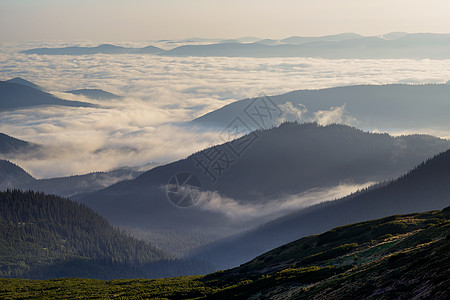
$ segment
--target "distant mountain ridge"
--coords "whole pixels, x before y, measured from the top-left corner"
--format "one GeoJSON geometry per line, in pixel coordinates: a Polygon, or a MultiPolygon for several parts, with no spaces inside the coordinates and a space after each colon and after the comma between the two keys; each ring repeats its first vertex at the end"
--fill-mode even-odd
{"type": "Polygon", "coordinates": [[[120,168],[107,172],[95,172],[87,174],[45,179],[36,179],[29,174],[24,170],[18,166],[6,160],[0,160],[0,190],[12,189],[33,190],[66,197],[70,197],[78,194],[92,192],[99,190],[123,180],[132,180],[144,172],[138,171],[132,168],[120,168]]]}
{"type": "MultiPolygon", "coordinates": [[[[279,125],[280,119],[295,120],[302,122],[326,122],[349,123],[360,128],[375,129],[386,131],[394,129],[401,131],[411,131],[427,129],[436,129],[447,131],[450,126],[450,119],[445,112],[450,111],[450,84],[428,84],[420,85],[398,84],[389,84],[387,85],[361,85],[336,87],[314,90],[298,90],[279,95],[240,100],[227,105],[193,120],[193,124],[219,128],[226,128],[237,116],[249,127],[256,129],[262,127],[256,125],[253,116],[255,107],[269,105],[270,109],[280,110],[280,118],[277,113],[271,118],[265,118],[265,128],[279,125]],[[330,115],[330,120],[325,119],[330,115]]],[[[262,112],[267,114],[267,110],[263,108],[262,112]]]]}
{"type": "Polygon", "coordinates": [[[165,50],[152,46],[141,48],[128,48],[106,44],[93,47],[79,47],[75,46],[60,48],[39,48],[21,51],[26,54],[55,55],[90,55],[99,53],[110,54],[139,54],[146,53],[167,56],[194,56],[203,57],[214,56],[237,57],[318,57],[332,59],[379,59],[383,58],[390,59],[403,58],[420,59],[424,58],[439,59],[449,59],[450,55],[447,50],[450,45],[450,34],[416,33],[412,34],[402,33],[390,33],[379,36],[363,36],[353,33],[340,34],[317,37],[304,37],[294,36],[279,40],[247,38],[239,39],[231,39],[219,41],[212,39],[189,39],[181,42],[186,44],[169,50],[165,50]],[[192,44],[192,42],[203,43],[209,41],[213,44],[192,44]]]}
{"type": "Polygon", "coordinates": [[[82,55],[105,54],[153,54],[163,52],[164,50],[160,48],[153,46],[149,46],[141,48],[132,48],[117,46],[109,44],[104,44],[94,47],[86,47],[72,46],[60,48],[39,48],[21,51],[21,53],[27,54],[50,55],[82,55]]]}

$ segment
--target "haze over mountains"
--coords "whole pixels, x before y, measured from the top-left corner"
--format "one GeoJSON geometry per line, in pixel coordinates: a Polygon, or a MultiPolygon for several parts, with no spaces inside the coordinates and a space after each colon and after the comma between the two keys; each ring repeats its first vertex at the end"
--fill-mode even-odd
{"type": "Polygon", "coordinates": [[[0,277],[16,277],[40,279],[67,277],[101,278],[105,279],[168,276],[182,273],[189,274],[210,271],[208,265],[197,262],[191,262],[175,260],[165,253],[114,228],[104,219],[87,207],[53,195],[46,195],[30,191],[26,192],[15,191],[0,192],[0,277]]]}
{"type": "Polygon", "coordinates": [[[105,172],[95,172],[82,175],[43,179],[36,179],[20,167],[4,159],[41,159],[49,155],[47,152],[48,148],[11,137],[7,135],[0,133],[0,190],[12,189],[33,190],[67,197],[82,193],[91,192],[104,188],[120,181],[133,179],[144,172],[158,165],[157,163],[151,163],[138,167],[124,167],[105,172]]]}
{"type": "Polygon", "coordinates": [[[92,104],[83,102],[63,100],[55,97],[52,95],[35,88],[24,82],[16,83],[4,81],[0,81],[0,111],[4,110],[28,107],[42,106],[47,105],[53,105],[75,107],[93,107],[92,104]]]}
{"type": "Polygon", "coordinates": [[[0,132],[0,158],[5,157],[23,154],[27,153],[28,154],[38,151],[41,147],[39,145],[27,142],[7,135],[0,132]]]}
{"type": "Polygon", "coordinates": [[[450,176],[450,149],[421,164],[405,175],[395,180],[335,201],[319,204],[275,220],[255,229],[237,236],[211,244],[196,252],[193,257],[214,261],[220,269],[238,265],[264,252],[304,236],[316,234],[329,230],[334,227],[390,215],[412,213],[436,209],[447,206],[450,198],[450,191],[448,187],[448,180],[450,176]]]}
{"type": "Polygon", "coordinates": [[[104,54],[153,54],[162,52],[163,50],[159,48],[153,46],[149,46],[142,48],[130,48],[122,47],[108,44],[104,44],[96,47],[78,47],[78,46],[59,48],[41,48],[26,50],[22,53],[28,54],[51,55],[81,55],[104,54]]]}
{"type": "Polygon", "coordinates": [[[195,154],[185,159],[153,169],[130,181],[120,182],[96,193],[74,196],[75,200],[84,203],[109,220],[112,224],[135,227],[150,231],[155,230],[177,230],[182,236],[182,232],[201,232],[218,238],[264,222],[293,209],[303,207],[326,200],[333,200],[374,182],[390,179],[400,175],[434,154],[450,148],[449,141],[426,136],[419,136],[392,137],[386,134],[367,133],[344,125],[332,125],[324,127],[313,124],[302,124],[288,123],[274,129],[257,132],[257,137],[240,157],[233,154],[229,147],[237,147],[255,136],[251,134],[231,142],[195,154]],[[195,175],[201,182],[203,192],[199,204],[188,209],[181,209],[174,206],[167,197],[166,186],[173,176],[180,173],[190,173],[195,175]],[[213,164],[209,165],[211,174],[198,164],[200,160],[207,165],[205,159],[214,152],[226,154],[234,161],[225,170],[225,164],[221,175],[215,172],[213,164]],[[214,181],[212,174],[217,176],[214,181]]]}
{"type": "Polygon", "coordinates": [[[109,54],[154,54],[168,56],[197,56],[201,57],[214,56],[237,57],[318,57],[332,59],[352,58],[356,59],[407,58],[420,59],[424,58],[441,59],[448,59],[450,55],[447,50],[450,45],[450,34],[415,33],[411,34],[394,32],[379,36],[363,36],[352,33],[347,33],[335,35],[318,37],[304,37],[294,36],[279,40],[261,39],[257,40],[251,39],[224,40],[218,43],[204,44],[207,40],[196,40],[204,43],[197,45],[183,45],[169,50],[165,50],[152,46],[141,48],[130,48],[105,44],[95,47],[80,47],[76,46],[60,48],[38,48],[22,51],[26,54],[51,55],[76,55],[109,54]]]}
{"type": "MultiPolygon", "coordinates": [[[[0,190],[12,189],[31,190],[38,191],[65,197],[69,197],[78,194],[97,191],[120,181],[133,179],[144,172],[137,169],[126,167],[113,170],[106,172],[95,172],[87,174],[55,178],[41,179],[36,179],[18,166],[8,161],[0,159],[0,190]]],[[[150,169],[151,165],[146,167],[150,169]]]]}
{"type": "MultiPolygon", "coordinates": [[[[260,282],[288,282],[285,287],[301,295],[302,290],[289,284],[290,278],[340,275],[368,263],[379,272],[390,269],[383,263],[399,253],[378,251],[392,244],[413,242],[415,233],[421,242],[413,245],[440,251],[447,246],[441,243],[447,235],[442,227],[448,211],[426,213],[420,221],[404,216],[336,230],[292,244],[286,244],[306,236],[320,234],[335,227],[390,215],[432,210],[450,205],[448,185],[450,158],[450,136],[450,86],[447,82],[450,34],[411,34],[397,32],[379,36],[363,36],[351,33],[318,37],[291,37],[283,40],[250,38],[232,39],[192,39],[181,41],[162,41],[141,49],[138,42],[123,42],[125,46],[103,45],[92,47],[36,48],[16,53],[31,45],[44,45],[38,42],[8,48],[0,65],[6,70],[3,79],[18,76],[35,79],[42,87],[18,77],[0,82],[0,130],[8,134],[0,134],[0,195],[5,206],[0,222],[2,237],[0,274],[36,278],[71,276],[106,278],[177,275],[229,268],[250,261],[239,269],[198,278],[209,289],[209,278],[227,281],[252,288],[260,282]],[[81,211],[71,210],[84,224],[94,224],[80,233],[75,221],[68,228],[62,220],[73,202],[36,192],[68,197],[81,204],[81,211]],[[58,209],[42,214],[42,202],[62,202],[58,209]],[[124,241],[129,252],[140,257],[157,255],[147,260],[123,255],[120,239],[124,241]],[[380,259],[368,262],[365,250],[376,252],[380,259]],[[106,220],[116,228],[97,231],[106,220]],[[166,270],[157,273],[147,268],[156,264],[166,270]],[[170,161],[163,165],[143,165],[150,161],[170,161]],[[325,256],[337,254],[330,267],[325,256]],[[157,247],[151,249],[127,234],[157,247]],[[333,240],[331,244],[320,244],[324,236],[333,240]],[[18,248],[21,255],[4,255],[18,248]],[[434,239],[422,239],[419,230],[434,239]],[[335,232],[339,232],[339,243],[334,245],[335,232]],[[173,264],[172,257],[187,259],[173,264]],[[38,242],[43,235],[49,245],[38,242]],[[266,93],[276,95],[249,98],[266,93]],[[18,208],[11,198],[20,199],[18,208]],[[25,193],[10,189],[33,190],[25,193]]],[[[276,298],[284,295],[277,287],[269,285],[276,298]]],[[[49,45],[67,45],[66,41],[45,43],[49,45]]],[[[334,284],[327,276],[321,284],[334,284]]],[[[352,283],[362,286],[358,277],[352,283]]],[[[227,290],[216,294],[227,297],[227,290]]]]}
{"type": "Polygon", "coordinates": [[[447,132],[450,127],[450,119],[447,114],[450,109],[450,85],[446,84],[412,85],[394,84],[396,85],[363,85],[340,87],[316,90],[299,90],[276,96],[239,100],[198,118],[193,121],[194,124],[226,128],[238,116],[244,123],[252,129],[269,128],[281,120],[315,121],[322,124],[337,123],[344,123],[363,128],[386,130],[410,131],[426,129],[440,129],[447,132]],[[268,109],[273,113],[272,118],[266,117],[262,119],[258,114],[257,109],[264,115],[268,115],[268,109]]]}

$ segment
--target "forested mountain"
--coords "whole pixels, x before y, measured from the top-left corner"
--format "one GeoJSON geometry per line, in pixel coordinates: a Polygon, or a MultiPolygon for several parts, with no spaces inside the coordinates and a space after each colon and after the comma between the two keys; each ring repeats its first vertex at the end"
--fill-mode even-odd
{"type": "MultiPolygon", "coordinates": [[[[393,137],[386,134],[373,134],[343,125],[332,125],[323,127],[316,124],[306,124],[286,123],[277,128],[252,133],[234,141],[207,149],[182,160],[152,169],[133,180],[119,183],[100,191],[91,194],[75,196],[75,200],[84,203],[116,225],[123,225],[149,230],[176,230],[180,232],[202,232],[219,237],[265,222],[276,214],[280,215],[280,208],[293,198],[299,206],[307,206],[302,197],[306,194],[311,195],[310,191],[332,190],[346,183],[357,184],[385,180],[399,176],[424,160],[450,147],[448,141],[426,136],[411,136],[393,137]],[[197,206],[181,209],[170,202],[166,193],[166,187],[173,176],[182,173],[194,174],[202,185],[203,195],[197,206]],[[223,161],[221,173],[214,169],[216,165],[206,163],[208,157],[219,153],[232,160],[227,167],[223,161]],[[244,144],[249,145],[239,156],[231,150],[240,150],[244,144]],[[198,162],[209,168],[210,174],[198,162]],[[251,212],[240,218],[240,213],[251,212]]],[[[319,195],[312,199],[317,202],[334,199],[333,196],[319,195]]]]}
{"type": "Polygon", "coordinates": [[[269,128],[278,124],[282,120],[297,120],[301,122],[307,122],[316,121],[323,124],[333,122],[353,124],[359,128],[387,131],[408,131],[439,130],[447,132],[450,125],[450,120],[446,112],[450,111],[450,84],[426,84],[422,85],[393,84],[389,85],[363,85],[339,87],[315,90],[304,90],[294,91],[281,95],[239,100],[198,118],[192,122],[197,125],[213,126],[223,130],[237,117],[251,129],[269,128]],[[261,120],[257,110],[266,117],[261,120]]]}
{"type": "Polygon", "coordinates": [[[319,204],[291,214],[268,223],[253,230],[231,238],[213,243],[198,251],[192,256],[216,262],[220,268],[225,268],[238,265],[268,250],[304,236],[321,233],[334,227],[395,214],[411,213],[441,208],[450,205],[450,189],[448,184],[450,179],[450,149],[421,164],[405,175],[397,179],[335,201],[319,204]]]}
{"type": "Polygon", "coordinates": [[[129,236],[113,228],[107,221],[85,206],[60,197],[31,192],[14,191],[0,192],[0,271],[1,277],[43,278],[74,277],[103,278],[107,279],[131,277],[153,277],[166,276],[183,273],[195,273],[207,271],[207,266],[199,262],[187,262],[173,260],[161,251],[143,242],[129,236]]]}
{"type": "Polygon", "coordinates": [[[92,107],[93,105],[89,103],[74,101],[68,101],[57,98],[50,94],[26,85],[4,81],[0,81],[0,110],[14,109],[18,108],[47,105],[57,105],[75,107],[92,107]]]}
{"type": "Polygon", "coordinates": [[[448,287],[450,283],[450,261],[448,255],[450,248],[450,206],[443,210],[416,214],[392,216],[381,219],[339,227],[322,234],[303,238],[270,251],[237,268],[203,276],[180,277],[176,278],[151,280],[119,280],[106,282],[97,280],[65,279],[49,281],[29,281],[17,279],[0,279],[1,288],[0,295],[7,298],[23,298],[33,296],[39,291],[41,297],[56,298],[74,297],[81,298],[112,298],[118,295],[125,298],[210,299],[383,299],[399,298],[404,299],[422,298],[431,299],[447,299],[450,295],[448,287]]]}
{"type": "MultiPolygon", "coordinates": [[[[67,197],[82,193],[86,193],[96,191],[123,180],[130,180],[135,178],[144,172],[125,167],[106,172],[95,172],[86,174],[55,178],[43,179],[36,179],[18,166],[6,160],[0,160],[0,190],[12,189],[31,190],[44,192],[49,194],[53,194],[67,197]]],[[[148,165],[149,170],[152,167],[148,165]]]]}

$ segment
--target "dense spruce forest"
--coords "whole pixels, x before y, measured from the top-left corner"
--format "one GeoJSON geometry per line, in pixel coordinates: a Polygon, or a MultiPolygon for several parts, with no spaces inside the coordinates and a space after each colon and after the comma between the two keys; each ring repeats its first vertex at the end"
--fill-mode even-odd
{"type": "Polygon", "coordinates": [[[112,227],[106,220],[84,205],[57,196],[29,191],[9,190],[0,194],[0,277],[17,277],[38,279],[64,277],[81,277],[110,279],[115,278],[145,277],[150,278],[182,273],[188,274],[209,271],[208,266],[199,262],[174,260],[170,256],[150,245],[134,238],[112,227]]]}

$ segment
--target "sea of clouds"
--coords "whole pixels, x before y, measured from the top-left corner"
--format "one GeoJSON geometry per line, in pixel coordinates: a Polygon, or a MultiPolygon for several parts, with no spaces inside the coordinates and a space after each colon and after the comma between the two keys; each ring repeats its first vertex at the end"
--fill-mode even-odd
{"type": "MultiPolygon", "coordinates": [[[[0,112],[0,132],[45,146],[45,155],[37,157],[17,157],[13,161],[38,178],[45,178],[108,170],[122,166],[137,166],[152,162],[168,162],[183,158],[194,152],[221,141],[218,131],[206,128],[195,128],[185,123],[199,116],[240,99],[264,95],[273,95],[300,89],[313,89],[358,84],[417,83],[444,83],[450,79],[450,60],[351,60],[347,59],[331,60],[312,58],[279,58],[165,57],[153,55],[119,55],[57,56],[19,54],[20,50],[38,47],[57,47],[71,45],[95,45],[87,42],[30,42],[18,44],[2,44],[0,48],[0,81],[19,76],[41,86],[46,90],[63,99],[85,101],[99,104],[97,108],[39,107],[0,112]],[[94,100],[62,92],[81,88],[99,88],[124,97],[116,100],[94,100]]],[[[332,109],[332,114],[324,112],[315,116],[318,122],[323,124],[340,120],[344,123],[351,123],[351,116],[345,116],[345,106],[332,109]]],[[[285,120],[301,118],[302,108],[291,108],[287,103],[283,109],[286,114],[285,120]]],[[[153,44],[148,42],[133,43],[114,43],[118,45],[141,47],[153,44]]],[[[156,45],[167,49],[177,44],[165,42],[156,45]]]]}

